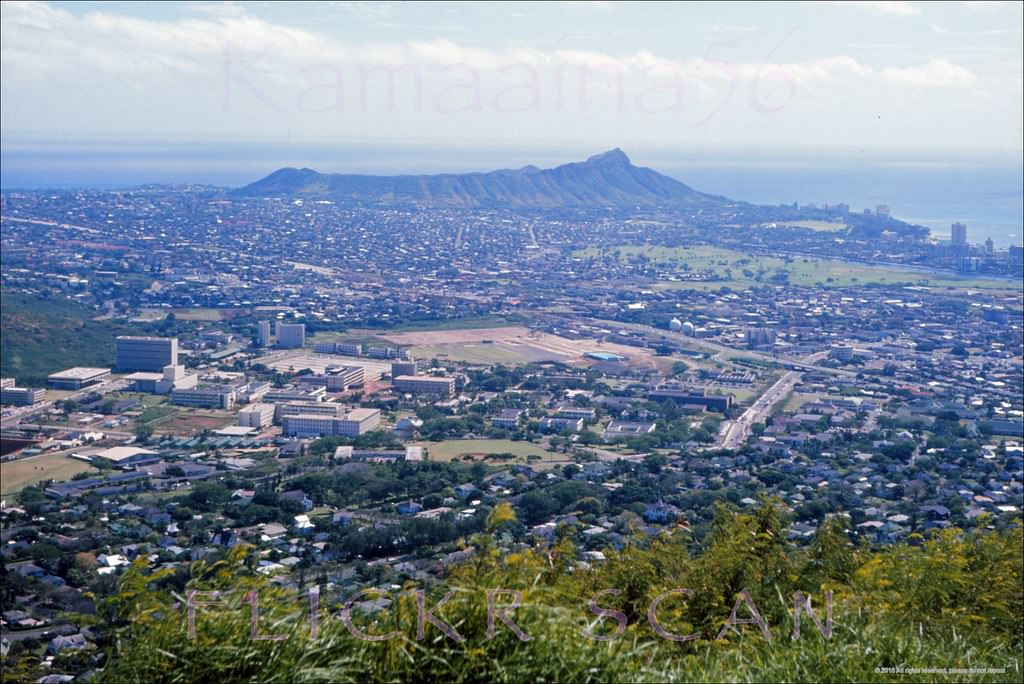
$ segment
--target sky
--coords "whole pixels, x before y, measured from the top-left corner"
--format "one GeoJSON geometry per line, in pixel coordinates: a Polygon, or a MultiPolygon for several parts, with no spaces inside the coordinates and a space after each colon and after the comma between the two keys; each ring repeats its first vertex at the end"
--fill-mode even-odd
{"type": "Polygon", "coordinates": [[[661,3],[621,2],[424,3],[350,2],[231,3],[3,2],[0,32],[0,137],[5,148],[28,142],[38,145],[172,144],[176,141],[387,144],[586,147],[597,151],[614,147],[733,149],[746,147],[947,150],[1017,154],[1024,148],[1022,3],[982,2],[661,3]]]}

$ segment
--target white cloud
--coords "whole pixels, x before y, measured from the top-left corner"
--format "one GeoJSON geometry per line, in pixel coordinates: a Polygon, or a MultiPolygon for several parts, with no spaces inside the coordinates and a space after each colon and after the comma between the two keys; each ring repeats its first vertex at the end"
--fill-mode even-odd
{"type": "Polygon", "coordinates": [[[964,1],[962,4],[968,9],[974,11],[986,11],[1006,9],[1021,4],[1017,2],[1002,1],[994,0],[989,1],[977,0],[972,1],[964,1]]]}
{"type": "MultiPolygon", "coordinates": [[[[954,88],[997,96],[986,132],[1004,131],[1003,119],[1017,111],[1021,84],[1018,53],[973,56],[957,54],[954,46],[939,60],[929,46],[881,52],[834,40],[836,55],[791,51],[785,60],[755,61],[758,34],[734,50],[712,51],[717,59],[701,59],[702,46],[676,51],[640,47],[614,52],[607,36],[572,42],[574,49],[559,49],[548,42],[450,40],[424,30],[420,40],[343,40],[323,30],[291,27],[254,16],[247,5],[213,13],[201,8],[176,20],[151,20],[110,12],[72,13],[45,3],[4,3],[1,46],[4,130],[146,130],[159,137],[165,131],[258,137],[285,131],[312,136],[419,136],[477,134],[484,138],[513,133],[602,138],[635,134],[676,139],[698,124],[726,141],[745,135],[782,140],[775,127],[787,128],[793,140],[806,142],[825,111],[832,114],[836,125],[822,128],[818,138],[838,135],[838,127],[859,119],[881,87],[920,91],[921,98],[903,98],[907,130],[924,138],[928,130],[915,128],[928,111],[945,106],[962,113],[977,106],[979,98],[961,96],[954,88]],[[514,127],[495,126],[496,119],[520,111],[514,127]],[[672,124],[654,125],[648,111],[662,112],[672,124]],[[899,66],[883,64],[886,54],[899,55],[899,66]],[[422,106],[412,104],[422,86],[422,106]]],[[[357,2],[347,9],[361,12],[357,2]]]]}
{"type": "Polygon", "coordinates": [[[183,6],[186,11],[198,14],[205,15],[222,17],[223,16],[240,16],[246,13],[245,8],[229,0],[226,2],[204,3],[194,3],[183,6]]]}
{"type": "Polygon", "coordinates": [[[566,0],[566,4],[567,4],[577,7],[597,9],[606,11],[611,9],[611,2],[604,0],[566,0]]]}
{"type": "Polygon", "coordinates": [[[898,1],[836,1],[831,3],[836,6],[856,9],[871,13],[882,15],[911,16],[916,15],[920,13],[920,8],[908,2],[898,1]]]}
{"type": "Polygon", "coordinates": [[[3,26],[3,77],[29,81],[53,73],[81,73],[82,68],[125,78],[142,79],[206,73],[223,68],[222,62],[227,54],[253,72],[268,74],[286,83],[290,74],[305,72],[311,65],[416,67],[426,69],[457,66],[495,73],[512,66],[551,70],[557,65],[617,73],[636,79],[664,77],[670,74],[705,89],[726,83],[764,78],[797,86],[808,84],[846,84],[852,79],[879,78],[902,85],[930,88],[976,86],[979,80],[971,71],[939,58],[917,66],[884,68],[880,72],[850,56],[840,55],[790,62],[721,62],[696,58],[674,61],[645,50],[619,56],[593,50],[541,50],[530,48],[496,49],[463,45],[448,39],[408,42],[344,43],[311,31],[286,27],[232,10],[210,18],[158,22],[109,13],[90,13],[77,17],[68,12],[38,3],[9,3],[3,26]]]}
{"type": "Polygon", "coordinates": [[[852,79],[880,78],[899,85],[926,87],[976,87],[979,79],[969,70],[939,58],[920,65],[875,69],[846,54],[791,62],[723,62],[694,58],[673,61],[645,50],[619,56],[595,50],[543,50],[528,48],[499,49],[469,46],[447,39],[408,42],[344,43],[311,31],[282,26],[233,10],[208,18],[160,22],[97,11],[79,16],[41,3],[7,3],[2,31],[3,76],[17,80],[33,80],[55,73],[82,73],[83,69],[125,77],[146,78],[203,73],[222,68],[226,53],[239,61],[247,59],[250,71],[275,74],[287,82],[289,73],[301,72],[313,65],[329,64],[337,68],[356,66],[415,66],[426,69],[456,65],[493,73],[512,66],[551,69],[557,65],[619,72],[628,77],[643,78],[672,73],[701,87],[765,77],[794,84],[846,84],[852,79]]]}
{"type": "Polygon", "coordinates": [[[979,84],[979,79],[974,73],[965,68],[942,59],[931,59],[925,65],[902,68],[898,67],[888,67],[882,70],[882,77],[893,84],[928,88],[967,87],[973,87],[979,84]]]}
{"type": "Polygon", "coordinates": [[[762,30],[760,26],[748,25],[739,25],[723,24],[716,22],[699,24],[694,30],[699,33],[750,33],[757,32],[762,30]]]}

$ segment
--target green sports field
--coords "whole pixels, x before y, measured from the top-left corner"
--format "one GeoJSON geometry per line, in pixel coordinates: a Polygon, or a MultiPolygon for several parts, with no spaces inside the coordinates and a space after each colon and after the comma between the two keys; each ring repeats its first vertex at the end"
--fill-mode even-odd
{"type": "Polygon", "coordinates": [[[801,286],[843,287],[872,284],[893,285],[900,284],[992,290],[1019,290],[1019,284],[1007,279],[983,278],[931,272],[906,267],[865,264],[837,260],[795,256],[788,259],[748,254],[730,249],[709,246],[673,247],[642,245],[625,245],[605,248],[588,248],[575,252],[575,256],[588,257],[614,256],[623,262],[643,257],[658,265],[678,267],[680,273],[707,271],[713,271],[723,279],[713,281],[663,281],[656,286],[662,289],[716,289],[721,287],[742,288],[761,285],[780,272],[786,272],[790,284],[801,286]]]}

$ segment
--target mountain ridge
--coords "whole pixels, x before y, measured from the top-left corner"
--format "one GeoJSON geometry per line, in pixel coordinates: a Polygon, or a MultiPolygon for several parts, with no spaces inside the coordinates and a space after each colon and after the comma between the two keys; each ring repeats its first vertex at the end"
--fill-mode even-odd
{"type": "Polygon", "coordinates": [[[578,161],[544,169],[531,165],[516,169],[503,169],[485,172],[382,176],[350,174],[325,174],[309,168],[284,167],[255,182],[231,191],[238,196],[273,196],[373,203],[409,203],[453,207],[641,207],[667,206],[704,207],[742,204],[723,197],[702,193],[681,182],[648,168],[635,166],[621,149],[615,148],[578,161]]]}

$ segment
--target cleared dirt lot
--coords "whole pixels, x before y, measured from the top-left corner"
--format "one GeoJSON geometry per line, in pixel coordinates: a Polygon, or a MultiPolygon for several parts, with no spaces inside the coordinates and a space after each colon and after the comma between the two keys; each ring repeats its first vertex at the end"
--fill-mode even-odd
{"type": "Polygon", "coordinates": [[[528,328],[521,326],[508,326],[506,327],[466,329],[408,332],[384,335],[380,337],[397,344],[406,345],[426,345],[472,343],[478,343],[487,340],[496,341],[513,340],[527,337],[531,334],[528,328]]]}
{"type": "Polygon", "coordinates": [[[382,374],[390,373],[390,361],[363,358],[331,354],[321,354],[298,349],[291,351],[279,351],[257,359],[256,362],[278,371],[286,372],[290,370],[296,371],[307,368],[317,373],[323,373],[325,368],[330,365],[358,366],[364,368],[365,380],[369,382],[378,380],[382,374]]]}
{"type": "Polygon", "coordinates": [[[398,333],[383,336],[389,341],[399,345],[414,345],[413,354],[419,357],[445,356],[452,359],[474,362],[526,362],[551,360],[590,366],[594,362],[582,356],[587,352],[602,351],[628,357],[630,366],[655,366],[654,356],[651,350],[588,339],[575,340],[545,333],[533,332],[521,326],[398,333]]]}
{"type": "Polygon", "coordinates": [[[234,415],[226,413],[219,414],[205,413],[191,413],[181,412],[168,419],[160,421],[153,426],[156,431],[162,433],[172,433],[182,435],[191,435],[206,429],[218,429],[233,424],[236,419],[234,415]]]}

